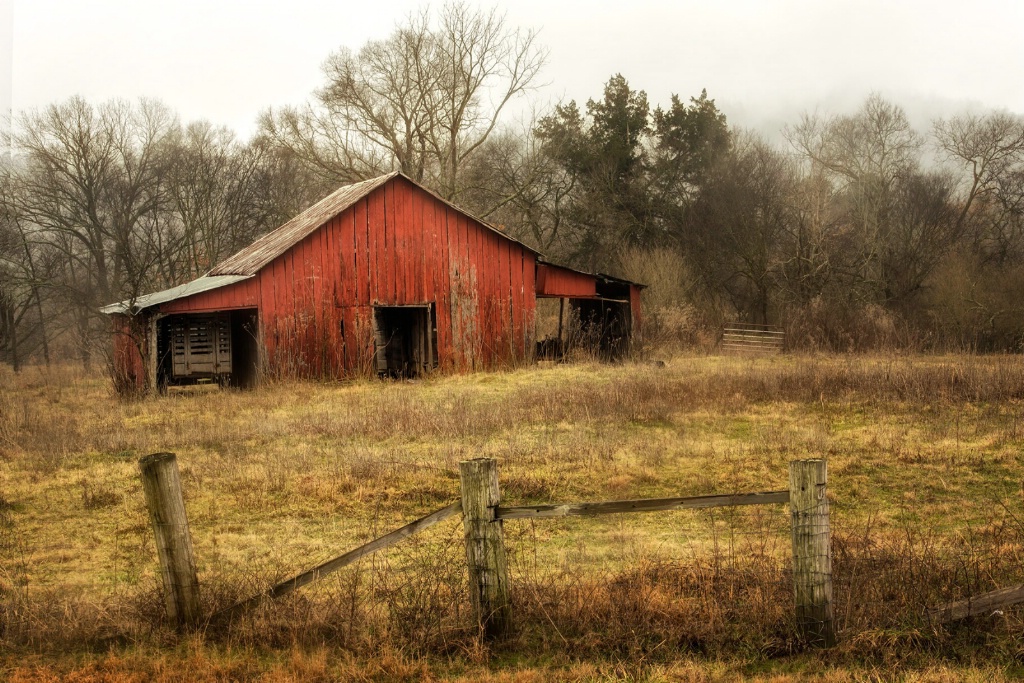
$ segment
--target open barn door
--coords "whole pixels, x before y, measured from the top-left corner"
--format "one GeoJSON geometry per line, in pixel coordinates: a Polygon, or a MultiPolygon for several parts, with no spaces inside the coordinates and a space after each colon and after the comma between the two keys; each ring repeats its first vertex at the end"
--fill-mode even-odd
{"type": "Polygon", "coordinates": [[[162,390],[169,386],[202,383],[213,381],[223,386],[250,387],[255,386],[257,379],[258,354],[257,311],[253,309],[238,309],[224,312],[171,314],[158,320],[157,345],[157,383],[162,390]]]}
{"type": "Polygon", "coordinates": [[[400,306],[374,306],[373,326],[375,347],[375,369],[378,374],[394,377],[413,377],[425,374],[437,367],[436,332],[433,304],[400,306]]]}

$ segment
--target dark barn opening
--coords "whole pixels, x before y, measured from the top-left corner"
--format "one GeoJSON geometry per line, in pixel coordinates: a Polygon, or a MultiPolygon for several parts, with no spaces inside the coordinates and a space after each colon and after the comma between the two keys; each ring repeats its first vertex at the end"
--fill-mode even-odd
{"type": "Polygon", "coordinates": [[[598,298],[594,299],[570,299],[570,305],[580,326],[580,338],[582,345],[606,360],[616,360],[624,357],[628,353],[631,330],[631,314],[629,301],[612,299],[598,298]]]}
{"type": "Polygon", "coordinates": [[[400,378],[415,377],[424,374],[437,367],[437,355],[436,332],[432,304],[398,306],[375,306],[373,319],[375,354],[375,367],[378,375],[400,378]]]}
{"type": "Polygon", "coordinates": [[[160,388],[215,382],[221,386],[252,387],[256,384],[259,359],[257,335],[257,309],[244,309],[224,312],[168,315],[157,322],[157,381],[160,388]]]}
{"type": "Polygon", "coordinates": [[[233,346],[233,370],[230,380],[230,385],[235,387],[249,389],[257,386],[260,363],[259,350],[258,314],[256,309],[243,309],[230,312],[232,342],[233,346]]]}

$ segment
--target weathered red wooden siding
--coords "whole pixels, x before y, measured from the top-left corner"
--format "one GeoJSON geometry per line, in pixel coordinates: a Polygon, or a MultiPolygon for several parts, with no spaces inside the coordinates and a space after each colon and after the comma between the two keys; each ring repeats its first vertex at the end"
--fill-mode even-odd
{"type": "Polygon", "coordinates": [[[540,263],[537,267],[536,284],[537,296],[577,298],[597,297],[597,277],[552,264],[540,263]]]}
{"type": "Polygon", "coordinates": [[[521,245],[503,237],[399,176],[367,195],[267,265],[251,279],[160,306],[161,313],[193,312],[257,307],[268,369],[273,374],[292,376],[336,376],[370,372],[373,352],[372,319],[374,305],[434,304],[439,365],[444,369],[467,370],[493,367],[533,356],[536,255],[521,245]]]}
{"type": "Polygon", "coordinates": [[[130,318],[126,315],[120,314],[112,314],[114,366],[121,375],[119,379],[126,386],[131,385],[140,390],[145,389],[146,376],[144,362],[133,334],[130,318]]]}
{"type": "Polygon", "coordinates": [[[641,286],[634,284],[630,284],[629,289],[629,293],[630,309],[632,316],[633,333],[637,334],[641,332],[643,319],[642,315],[641,298],[641,286]]]}

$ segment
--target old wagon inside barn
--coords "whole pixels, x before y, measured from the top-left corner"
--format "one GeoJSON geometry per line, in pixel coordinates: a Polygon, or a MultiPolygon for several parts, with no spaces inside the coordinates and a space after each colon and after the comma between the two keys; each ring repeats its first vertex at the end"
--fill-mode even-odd
{"type": "Polygon", "coordinates": [[[408,378],[438,369],[459,371],[494,368],[535,358],[534,319],[538,297],[563,297],[581,320],[591,321],[609,355],[619,355],[640,325],[639,285],[603,275],[588,274],[541,261],[537,251],[446,201],[398,172],[341,188],[189,283],[104,307],[114,320],[115,366],[122,386],[145,389],[202,382],[251,387],[262,375],[329,378],[373,374],[408,378]]]}

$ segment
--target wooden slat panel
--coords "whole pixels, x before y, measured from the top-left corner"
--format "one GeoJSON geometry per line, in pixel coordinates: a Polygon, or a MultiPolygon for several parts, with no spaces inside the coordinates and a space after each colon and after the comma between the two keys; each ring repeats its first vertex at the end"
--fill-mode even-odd
{"type": "Polygon", "coordinates": [[[279,370],[278,364],[280,356],[284,353],[287,347],[286,332],[286,322],[288,311],[285,300],[288,287],[285,277],[284,256],[274,260],[272,273],[274,302],[273,306],[274,316],[271,321],[275,342],[275,354],[271,361],[275,367],[275,371],[279,370]]]}
{"type": "Polygon", "coordinates": [[[500,309],[500,340],[502,357],[507,360],[513,358],[512,347],[511,289],[511,275],[509,263],[509,243],[505,240],[500,240],[496,270],[498,271],[498,294],[500,309]]]}
{"type": "Polygon", "coordinates": [[[785,332],[777,328],[767,328],[751,325],[730,323],[724,327],[721,343],[721,349],[726,352],[768,354],[780,353],[784,350],[785,342],[785,332]]]}
{"type": "Polygon", "coordinates": [[[545,296],[573,298],[597,297],[597,277],[551,264],[542,263],[537,265],[536,284],[536,293],[540,296],[545,296]]]}
{"type": "Polygon", "coordinates": [[[384,190],[372,194],[368,197],[369,201],[367,231],[367,254],[369,293],[367,304],[382,302],[387,299],[387,286],[384,273],[387,262],[385,258],[386,246],[385,242],[387,209],[386,204],[386,194],[387,186],[384,190]]]}
{"type": "Polygon", "coordinates": [[[171,358],[172,376],[179,377],[202,376],[223,373],[230,373],[232,369],[230,323],[227,315],[209,314],[182,314],[170,318],[167,323],[171,358]]]}
{"type": "Polygon", "coordinates": [[[233,309],[250,308],[258,305],[258,298],[253,294],[256,289],[256,277],[223,287],[164,303],[159,305],[159,310],[164,313],[190,312],[188,311],[205,312],[233,309]]]}
{"type": "Polygon", "coordinates": [[[298,338],[305,376],[309,377],[316,376],[317,342],[317,323],[315,315],[314,292],[314,276],[313,267],[315,254],[312,241],[318,230],[300,242],[295,251],[294,265],[298,295],[297,318],[299,326],[298,338]]]}
{"type": "Polygon", "coordinates": [[[272,266],[268,266],[259,272],[256,277],[259,285],[259,336],[268,361],[274,350],[274,337],[270,322],[274,316],[274,298],[273,289],[272,266]]]}
{"type": "Polygon", "coordinates": [[[423,243],[423,194],[416,190],[412,185],[404,186],[404,205],[406,205],[406,229],[403,234],[406,251],[406,303],[423,303],[423,252],[425,247],[423,243]]]}
{"type": "Polygon", "coordinates": [[[394,289],[389,299],[390,303],[406,304],[411,302],[406,296],[406,282],[409,276],[410,256],[407,250],[407,234],[409,227],[409,214],[407,210],[408,190],[403,184],[394,183],[391,187],[394,207],[394,219],[391,221],[392,213],[388,214],[388,223],[389,235],[393,235],[391,270],[389,277],[394,277],[394,289]]]}
{"type": "Polygon", "coordinates": [[[486,234],[489,244],[487,268],[489,276],[489,292],[487,297],[488,312],[490,319],[490,329],[489,344],[491,348],[492,362],[499,363],[505,360],[502,342],[504,327],[502,316],[503,305],[500,266],[501,242],[506,241],[488,231],[486,234]]]}
{"type": "Polygon", "coordinates": [[[328,281],[325,285],[326,294],[324,303],[323,314],[324,324],[326,328],[325,336],[330,345],[325,353],[326,373],[336,377],[344,374],[346,370],[343,358],[344,341],[340,329],[342,316],[340,302],[350,302],[354,297],[352,291],[355,280],[353,265],[354,252],[353,221],[354,209],[350,208],[332,222],[331,229],[326,232],[326,249],[323,262],[328,281]]]}
{"type": "Polygon", "coordinates": [[[476,369],[479,362],[479,353],[477,348],[478,336],[478,303],[475,298],[478,293],[474,256],[474,235],[469,221],[465,217],[459,216],[460,238],[462,242],[462,269],[464,273],[463,284],[464,288],[463,303],[465,329],[464,342],[467,358],[467,369],[471,370],[476,369]]]}
{"type": "Polygon", "coordinates": [[[523,296],[525,317],[524,323],[525,327],[524,353],[522,358],[531,359],[535,357],[536,350],[535,346],[536,336],[535,318],[536,314],[536,298],[533,293],[535,289],[536,265],[536,258],[534,254],[520,247],[524,278],[524,292],[523,296]]]}
{"type": "Polygon", "coordinates": [[[524,291],[522,259],[522,250],[513,248],[510,253],[511,289],[513,318],[512,323],[513,349],[516,357],[522,357],[524,353],[525,328],[524,291]]]}
{"type": "Polygon", "coordinates": [[[423,301],[428,302],[436,302],[437,281],[440,261],[441,246],[438,231],[435,208],[435,200],[428,195],[422,195],[419,210],[422,229],[419,239],[422,255],[420,267],[420,272],[423,301]]]}
{"type": "Polygon", "coordinates": [[[395,193],[395,186],[397,184],[393,181],[385,185],[385,215],[383,240],[384,246],[384,254],[383,271],[379,275],[383,280],[383,286],[379,292],[383,302],[392,304],[396,301],[397,285],[397,265],[395,257],[396,246],[397,200],[395,193]]]}
{"type": "Polygon", "coordinates": [[[363,305],[369,305],[372,300],[370,280],[370,272],[372,265],[370,250],[369,223],[377,219],[373,208],[380,193],[378,192],[356,205],[355,210],[354,236],[356,253],[357,289],[356,303],[363,305]]]}
{"type": "Polygon", "coordinates": [[[641,295],[641,288],[636,285],[630,285],[630,305],[632,317],[632,322],[633,328],[632,333],[635,335],[641,333],[643,324],[643,317],[641,295]]]}
{"type": "Polygon", "coordinates": [[[478,316],[477,331],[477,349],[479,356],[479,362],[478,369],[488,368],[490,364],[490,359],[487,352],[490,330],[488,322],[488,296],[489,292],[488,283],[489,274],[486,259],[487,250],[485,232],[488,232],[474,221],[470,221],[475,239],[476,251],[473,255],[474,266],[477,274],[477,288],[476,292],[478,316]]]}
{"type": "Polygon", "coordinates": [[[439,238],[439,244],[436,287],[436,295],[437,305],[435,311],[438,334],[438,349],[439,365],[446,369],[451,368],[453,363],[452,322],[450,306],[450,290],[451,286],[450,269],[450,242],[451,238],[447,218],[447,207],[439,201],[435,201],[434,210],[439,238]]]}
{"type": "Polygon", "coordinates": [[[467,358],[464,340],[464,335],[459,307],[460,291],[462,287],[463,253],[463,232],[460,226],[457,212],[446,206],[446,217],[449,234],[449,313],[451,321],[452,337],[452,352],[453,366],[458,369],[465,369],[467,358]]]}

